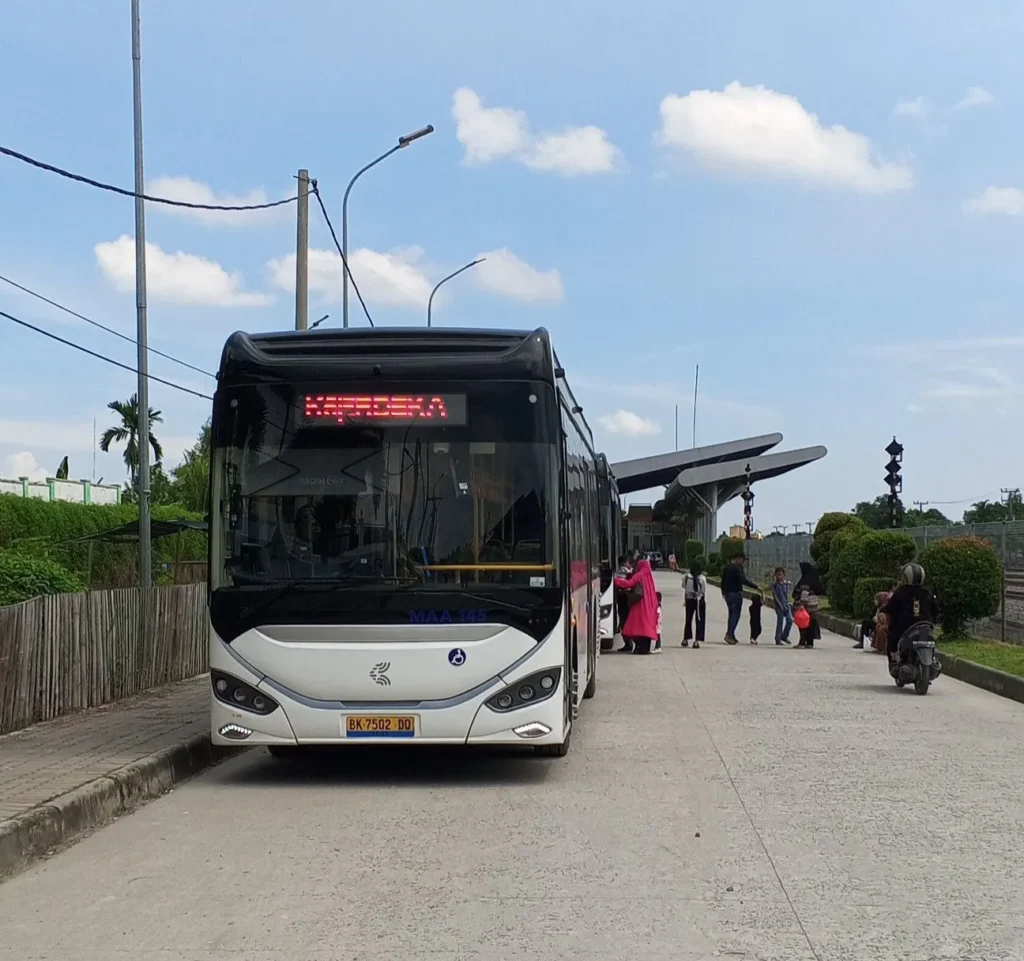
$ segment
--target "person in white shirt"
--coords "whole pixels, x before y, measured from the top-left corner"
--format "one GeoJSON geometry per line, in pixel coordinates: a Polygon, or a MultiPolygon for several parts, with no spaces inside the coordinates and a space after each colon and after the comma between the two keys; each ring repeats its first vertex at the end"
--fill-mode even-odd
{"type": "Polygon", "coordinates": [[[689,647],[692,638],[694,649],[698,649],[705,638],[706,614],[706,596],[707,582],[703,572],[703,565],[698,559],[691,564],[690,570],[684,575],[682,583],[685,600],[685,626],[682,647],[689,647]],[[696,616],[696,636],[694,636],[693,621],[696,616]]]}

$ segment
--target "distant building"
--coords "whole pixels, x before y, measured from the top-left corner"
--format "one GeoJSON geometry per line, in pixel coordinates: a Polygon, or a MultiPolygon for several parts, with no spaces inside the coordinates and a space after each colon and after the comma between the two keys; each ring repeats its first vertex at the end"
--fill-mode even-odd
{"type": "Polygon", "coordinates": [[[112,505],[121,503],[121,486],[94,484],[86,479],[78,481],[48,478],[44,481],[32,481],[27,477],[22,477],[15,480],[0,478],[0,494],[8,494],[20,497],[38,499],[50,502],[57,501],[102,505],[112,505]]]}

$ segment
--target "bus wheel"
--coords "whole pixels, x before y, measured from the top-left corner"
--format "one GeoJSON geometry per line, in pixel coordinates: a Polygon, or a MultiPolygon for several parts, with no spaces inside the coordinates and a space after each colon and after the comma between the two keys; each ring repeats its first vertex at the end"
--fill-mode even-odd
{"type": "Polygon", "coordinates": [[[569,751],[571,740],[571,727],[565,739],[561,744],[538,745],[534,747],[534,751],[537,756],[546,757],[565,757],[569,751]]]}
{"type": "Polygon", "coordinates": [[[596,662],[595,664],[591,676],[585,689],[584,688],[583,697],[585,699],[590,699],[594,697],[596,692],[596,662]]]}

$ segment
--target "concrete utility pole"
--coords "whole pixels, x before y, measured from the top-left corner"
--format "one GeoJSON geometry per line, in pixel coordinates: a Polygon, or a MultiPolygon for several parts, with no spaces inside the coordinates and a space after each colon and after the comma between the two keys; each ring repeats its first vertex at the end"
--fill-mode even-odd
{"type": "Polygon", "coordinates": [[[298,175],[296,270],[296,283],[295,320],[296,330],[306,330],[308,326],[308,268],[309,226],[308,211],[309,175],[307,169],[299,169],[298,175]]]}
{"type": "MultiPolygon", "coordinates": [[[[151,532],[149,504],[150,464],[149,402],[145,227],[144,201],[141,196],[144,190],[141,75],[140,21],[139,0],[131,0],[132,32],[134,158],[135,178],[135,232],[136,266],[137,332],[137,387],[138,409],[137,441],[138,445],[137,488],[139,503],[139,584],[142,589],[152,587],[151,532]]],[[[145,631],[144,611],[146,604],[140,604],[140,633],[145,631]]]]}
{"type": "Polygon", "coordinates": [[[1010,515],[1009,519],[1012,523],[1015,519],[1015,506],[1020,498],[1020,490],[1017,488],[1004,488],[1000,490],[1001,495],[1004,499],[1005,506],[1009,509],[1010,515]]]}

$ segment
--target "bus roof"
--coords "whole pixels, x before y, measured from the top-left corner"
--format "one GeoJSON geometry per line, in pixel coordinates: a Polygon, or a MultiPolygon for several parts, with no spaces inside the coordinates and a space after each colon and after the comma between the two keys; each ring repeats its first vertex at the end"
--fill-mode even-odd
{"type": "Polygon", "coordinates": [[[222,383],[315,378],[319,375],[386,376],[388,364],[401,366],[403,373],[437,376],[492,376],[499,367],[507,376],[554,380],[554,362],[548,332],[543,328],[530,330],[439,329],[417,328],[359,328],[251,333],[237,331],[228,338],[221,355],[219,379],[222,383]]]}

